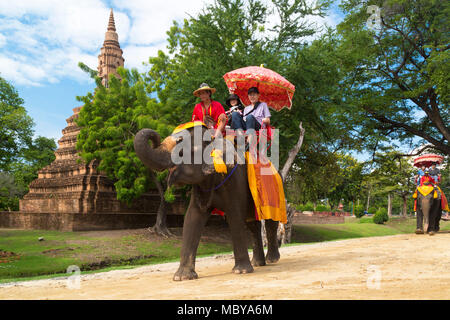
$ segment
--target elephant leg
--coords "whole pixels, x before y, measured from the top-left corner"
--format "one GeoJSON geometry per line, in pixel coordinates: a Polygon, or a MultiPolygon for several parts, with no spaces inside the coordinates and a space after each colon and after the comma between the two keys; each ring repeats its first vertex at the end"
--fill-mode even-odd
{"type": "MultiPolygon", "coordinates": [[[[416,213],[417,211],[417,215],[416,219],[417,221],[416,234],[423,234],[423,215],[422,211],[418,206],[416,213]]],[[[418,205],[419,207],[419,204],[418,205]]]]}
{"type": "Polygon", "coordinates": [[[429,213],[424,213],[423,216],[423,228],[425,229],[423,229],[425,233],[427,233],[431,230],[429,230],[430,225],[429,220],[429,214],[431,213],[427,212],[429,213]]]}
{"type": "Polygon", "coordinates": [[[442,200],[438,199],[437,210],[435,211],[437,211],[435,215],[435,229],[434,229],[437,233],[440,229],[440,222],[442,215],[442,207],[440,201],[442,200]]]}
{"type": "Polygon", "coordinates": [[[253,257],[251,261],[252,266],[262,266],[266,265],[262,240],[261,233],[261,222],[256,220],[254,221],[247,222],[247,226],[250,231],[251,231],[253,243],[253,257]]]}
{"type": "Polygon", "coordinates": [[[209,213],[200,210],[193,200],[193,194],[191,197],[191,202],[185,216],[183,227],[183,236],[179,270],[174,274],[173,280],[177,281],[197,279],[198,275],[195,271],[195,262],[197,250],[203,229],[209,217],[209,213]]]}
{"type": "Polygon", "coordinates": [[[267,241],[268,249],[266,257],[266,262],[269,263],[277,263],[280,258],[280,254],[278,248],[279,248],[278,244],[277,233],[279,221],[267,220],[265,220],[266,233],[267,237],[267,241]]]}
{"type": "Polygon", "coordinates": [[[227,214],[226,216],[230,229],[232,239],[234,256],[235,260],[235,265],[231,271],[238,274],[243,273],[250,273],[254,271],[252,266],[250,260],[247,247],[248,235],[248,231],[246,227],[245,222],[244,215],[239,212],[238,210],[234,210],[234,214],[227,214]]]}

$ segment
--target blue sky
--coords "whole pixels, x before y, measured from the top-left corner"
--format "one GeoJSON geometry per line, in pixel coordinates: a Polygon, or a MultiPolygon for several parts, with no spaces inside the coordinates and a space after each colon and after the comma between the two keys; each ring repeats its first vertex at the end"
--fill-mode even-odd
{"type": "MultiPolygon", "coordinates": [[[[59,140],[62,136],[62,131],[67,124],[65,120],[73,114],[72,109],[82,104],[75,99],[94,89],[94,82],[76,66],[80,60],[93,69],[97,69],[97,57],[102,45],[108,21],[110,8],[113,8],[119,41],[124,52],[125,67],[130,68],[135,67],[142,71],[146,70],[142,63],[166,46],[166,32],[175,20],[181,21],[189,15],[196,15],[207,4],[213,0],[112,0],[108,1],[104,0],[0,0],[0,76],[14,85],[25,102],[25,107],[35,123],[35,134],[59,140]]],[[[335,5],[328,17],[310,19],[321,25],[336,25],[342,18],[335,5]]]]}

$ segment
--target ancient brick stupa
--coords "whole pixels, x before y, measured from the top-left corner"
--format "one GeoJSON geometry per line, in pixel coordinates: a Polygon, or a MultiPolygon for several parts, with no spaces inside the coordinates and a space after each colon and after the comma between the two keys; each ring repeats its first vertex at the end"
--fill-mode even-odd
{"type": "MultiPolygon", "coordinates": [[[[78,116],[82,107],[73,108],[74,114],[66,120],[68,125],[62,130],[63,136],[58,142],[59,146],[55,153],[56,158],[53,163],[39,171],[38,178],[29,185],[29,192],[20,202],[20,213],[41,213],[42,215],[29,215],[24,219],[29,221],[22,221],[17,225],[29,228],[35,228],[71,230],[80,230],[140,227],[139,220],[145,226],[149,226],[150,220],[146,217],[139,216],[140,213],[153,213],[157,211],[160,200],[157,190],[151,190],[139,199],[130,207],[118,201],[113,182],[104,174],[97,171],[97,160],[87,164],[81,160],[76,149],[77,136],[81,129],[73,122],[78,116]],[[64,218],[70,222],[59,221],[56,215],[67,214],[64,218]],[[37,223],[42,225],[32,225],[37,223]]],[[[114,21],[113,13],[111,8],[108,27],[99,59],[98,71],[104,85],[107,86],[108,75],[112,73],[117,75],[117,67],[124,65],[123,52],[120,47],[114,21]]],[[[180,213],[179,202],[177,210],[173,206],[170,211],[180,213]]]]}

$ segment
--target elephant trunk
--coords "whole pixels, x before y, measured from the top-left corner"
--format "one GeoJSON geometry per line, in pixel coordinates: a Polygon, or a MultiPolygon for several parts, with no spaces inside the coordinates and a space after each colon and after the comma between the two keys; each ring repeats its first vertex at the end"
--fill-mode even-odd
{"type": "Polygon", "coordinates": [[[161,144],[159,135],[156,131],[149,129],[141,129],[136,135],[134,139],[134,147],[136,154],[146,167],[152,170],[158,171],[162,171],[174,166],[174,165],[171,159],[171,151],[176,143],[175,139],[169,135],[161,144]],[[153,149],[148,142],[150,139],[153,145],[153,149]]]}

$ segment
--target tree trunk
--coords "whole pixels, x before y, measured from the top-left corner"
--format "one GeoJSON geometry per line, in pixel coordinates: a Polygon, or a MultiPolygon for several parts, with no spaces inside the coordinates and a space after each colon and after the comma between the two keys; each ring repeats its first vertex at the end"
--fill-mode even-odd
{"type": "Polygon", "coordinates": [[[405,217],[407,216],[407,198],[406,194],[404,194],[402,195],[403,201],[402,216],[405,217]]]}
{"type": "Polygon", "coordinates": [[[277,238],[279,241],[279,245],[285,244],[291,242],[292,228],[292,219],[295,213],[295,208],[287,203],[287,219],[288,223],[284,226],[281,222],[279,225],[277,233],[277,238]]]}
{"type": "Polygon", "coordinates": [[[392,206],[391,195],[392,194],[388,193],[388,210],[387,208],[388,217],[391,218],[392,216],[392,206]]]}
{"type": "Polygon", "coordinates": [[[167,227],[167,203],[164,197],[164,191],[163,187],[161,183],[158,179],[155,173],[152,172],[151,174],[159,193],[160,197],[160,204],[158,209],[156,222],[153,227],[148,229],[154,232],[161,236],[168,237],[172,235],[167,227]]]}
{"type": "Polygon", "coordinates": [[[281,177],[283,181],[283,183],[286,179],[289,171],[295,159],[295,158],[299,151],[302,145],[304,137],[305,131],[305,130],[302,126],[302,122],[300,122],[299,126],[300,130],[300,133],[299,138],[295,146],[289,151],[288,158],[285,163],[282,170],[281,171],[281,177]]]}
{"type": "MultiPolygon", "coordinates": [[[[277,237],[279,245],[291,242],[292,226],[292,219],[295,212],[295,208],[290,206],[286,200],[287,221],[286,226],[280,223],[278,228],[277,237]]],[[[302,126],[302,122],[300,122],[299,127],[300,131],[299,138],[296,144],[289,152],[288,157],[280,173],[283,182],[287,179],[288,173],[294,162],[296,156],[300,150],[302,145],[305,133],[305,130],[302,126]]],[[[267,243],[264,225],[263,226],[263,242],[267,243]]]]}
{"type": "Polygon", "coordinates": [[[366,210],[367,212],[369,211],[370,201],[371,187],[370,185],[368,192],[367,203],[366,210]]]}

